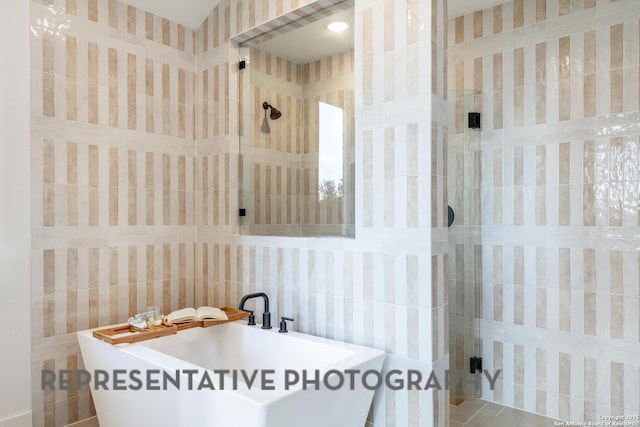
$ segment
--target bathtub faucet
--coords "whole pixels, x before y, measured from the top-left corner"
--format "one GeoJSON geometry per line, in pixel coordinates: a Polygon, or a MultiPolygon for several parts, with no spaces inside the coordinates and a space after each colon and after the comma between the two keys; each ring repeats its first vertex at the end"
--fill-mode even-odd
{"type": "Polygon", "coordinates": [[[262,329],[272,329],[271,322],[271,315],[269,311],[269,300],[267,295],[262,292],[257,293],[249,294],[242,297],[239,305],[239,309],[245,311],[244,306],[246,301],[253,298],[262,297],[264,302],[264,311],[263,316],[262,329]]]}

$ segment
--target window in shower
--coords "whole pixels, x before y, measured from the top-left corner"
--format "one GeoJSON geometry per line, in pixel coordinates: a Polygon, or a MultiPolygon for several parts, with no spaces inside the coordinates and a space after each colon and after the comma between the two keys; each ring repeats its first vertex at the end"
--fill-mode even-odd
{"type": "Polygon", "coordinates": [[[339,201],[342,197],[343,191],[343,142],[344,136],[343,115],[343,109],[323,102],[318,102],[319,120],[319,147],[318,170],[318,179],[320,183],[318,189],[318,200],[322,203],[331,203],[335,201],[339,201]]]}

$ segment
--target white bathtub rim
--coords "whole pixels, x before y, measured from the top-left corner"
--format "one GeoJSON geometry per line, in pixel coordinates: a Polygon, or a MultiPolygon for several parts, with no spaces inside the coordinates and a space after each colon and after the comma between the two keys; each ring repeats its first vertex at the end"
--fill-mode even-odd
{"type": "MultiPolygon", "coordinates": [[[[368,363],[374,364],[376,370],[381,371],[385,355],[382,351],[368,347],[290,331],[286,334],[291,338],[305,340],[329,346],[333,346],[351,352],[349,356],[317,367],[321,375],[331,370],[345,371],[347,369],[360,369],[368,363]]],[[[180,370],[182,372],[186,370],[196,370],[199,372],[193,375],[194,383],[198,384],[203,375],[205,370],[211,370],[146,346],[144,341],[130,344],[111,345],[93,337],[92,332],[101,327],[77,332],[78,335],[99,345],[105,345],[146,361],[157,367],[170,373],[180,370]]],[[[255,382],[250,390],[243,381],[239,380],[237,390],[226,386],[224,390],[200,390],[204,392],[217,393],[221,392],[230,393],[254,403],[261,405],[267,405],[295,393],[303,391],[302,385],[298,383],[287,390],[282,389],[272,390],[262,390],[255,382]]],[[[241,320],[231,323],[235,328],[236,324],[242,327],[251,327],[246,325],[246,321],[241,320]]],[[[197,333],[201,329],[193,328],[178,333],[197,333]]],[[[276,329],[255,331],[261,333],[279,333],[276,329]]],[[[228,374],[225,378],[225,384],[231,384],[231,378],[228,374]]],[[[153,340],[163,339],[161,337],[153,340]]]]}

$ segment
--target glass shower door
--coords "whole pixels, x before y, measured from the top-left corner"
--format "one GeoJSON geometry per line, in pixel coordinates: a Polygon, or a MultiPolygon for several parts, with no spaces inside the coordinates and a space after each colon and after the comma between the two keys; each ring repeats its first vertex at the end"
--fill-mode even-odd
{"type": "Polygon", "coordinates": [[[482,256],[481,235],[482,213],[482,147],[483,141],[481,127],[477,129],[477,119],[482,124],[482,92],[471,91],[450,91],[448,101],[449,115],[447,148],[448,162],[448,203],[454,215],[454,220],[449,229],[449,321],[450,369],[466,380],[450,388],[450,403],[456,405],[469,398],[477,398],[481,396],[481,387],[479,382],[473,383],[471,373],[472,358],[482,357],[482,342],[480,338],[480,320],[482,316],[482,256]]]}

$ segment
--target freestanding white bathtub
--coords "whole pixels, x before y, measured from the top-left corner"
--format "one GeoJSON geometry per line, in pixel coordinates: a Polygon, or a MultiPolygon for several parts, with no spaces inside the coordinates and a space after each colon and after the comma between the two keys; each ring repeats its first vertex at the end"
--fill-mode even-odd
{"type": "MultiPolygon", "coordinates": [[[[91,388],[99,422],[102,427],[142,426],[147,427],[290,427],[364,427],[374,391],[364,387],[358,376],[354,382],[345,374],[345,385],[337,390],[330,390],[339,384],[340,375],[330,374],[329,389],[322,380],[318,391],[311,382],[304,390],[300,381],[294,385],[295,375],[292,371],[299,373],[301,381],[304,370],[312,379],[317,368],[321,378],[329,370],[381,370],[385,353],[376,350],[293,332],[281,334],[275,329],[263,330],[258,326],[247,326],[245,320],[207,328],[194,328],[182,331],[177,334],[133,344],[111,345],[92,337],[92,330],[78,332],[78,338],[86,370],[92,373],[100,369],[113,377],[114,370],[127,370],[120,378],[127,378],[133,370],[140,370],[139,378],[144,384],[142,391],[127,388],[137,383],[127,380],[125,390],[114,390],[112,379],[108,384],[109,390],[91,388]],[[167,390],[146,390],[150,385],[162,387],[162,379],[157,383],[145,381],[147,373],[157,374],[158,369],[180,379],[180,388],[167,383],[167,390]],[[250,389],[239,371],[244,369],[248,377],[257,369],[255,381],[250,389]],[[208,373],[216,390],[211,389],[211,383],[201,382],[208,373]],[[264,384],[273,386],[276,390],[262,390],[264,384]],[[289,389],[285,390],[285,377],[290,380],[289,389]],[[262,383],[261,375],[274,383],[262,383]],[[224,390],[220,390],[220,377],[224,379],[224,390]],[[221,370],[230,370],[227,374],[221,376],[221,370]],[[192,386],[188,388],[188,376],[192,381],[192,386]],[[235,388],[233,382],[234,371],[236,378],[235,388]]],[[[163,378],[158,375],[151,375],[156,379],[163,378]]]]}

